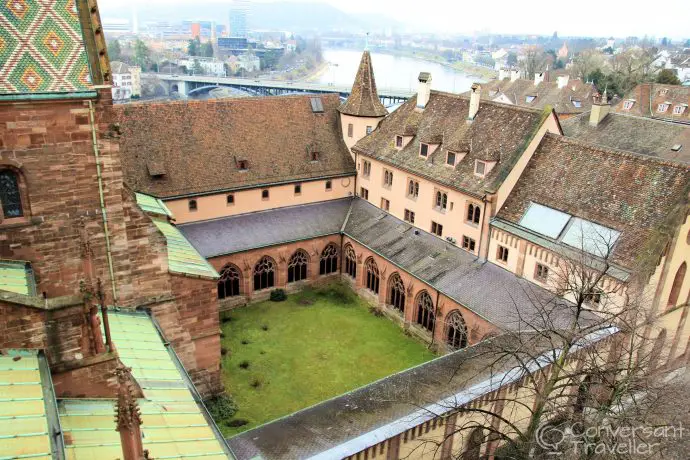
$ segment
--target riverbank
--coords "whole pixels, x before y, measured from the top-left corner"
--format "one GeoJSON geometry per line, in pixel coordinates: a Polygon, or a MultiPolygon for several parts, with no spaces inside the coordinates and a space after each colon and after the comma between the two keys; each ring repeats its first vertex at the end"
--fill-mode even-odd
{"type": "Polygon", "coordinates": [[[485,81],[493,79],[497,77],[497,73],[495,70],[461,61],[450,62],[442,56],[425,51],[399,49],[395,50],[389,49],[374,49],[376,53],[386,54],[394,56],[413,58],[439,64],[445,67],[465,73],[470,77],[479,79],[485,81]]]}

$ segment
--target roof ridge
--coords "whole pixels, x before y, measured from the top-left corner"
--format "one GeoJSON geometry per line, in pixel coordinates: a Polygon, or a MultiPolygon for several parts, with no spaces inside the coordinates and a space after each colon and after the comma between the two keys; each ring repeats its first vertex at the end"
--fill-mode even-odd
{"type": "MultiPolygon", "coordinates": [[[[524,107],[516,104],[507,104],[489,100],[481,100],[479,105],[489,105],[501,108],[513,109],[519,111],[537,114],[541,114],[543,110],[535,108],[528,107],[524,107]]],[[[467,92],[463,93],[456,93],[448,92],[437,90],[432,90],[431,92],[432,96],[434,94],[446,97],[450,97],[469,101],[470,98],[467,92]]]]}
{"type": "Polygon", "coordinates": [[[545,137],[574,145],[578,145],[593,150],[597,150],[606,153],[623,157],[627,157],[634,160],[639,160],[642,162],[656,163],[660,165],[673,167],[690,171],[690,166],[680,162],[676,162],[649,155],[608,147],[563,135],[559,135],[548,132],[545,133],[545,137]]]}
{"type": "Polygon", "coordinates": [[[112,107],[118,110],[125,110],[132,107],[140,107],[144,106],[149,107],[161,106],[182,105],[222,104],[231,103],[249,103],[249,101],[271,101],[279,99],[291,99],[321,97],[340,97],[338,93],[335,92],[331,93],[325,93],[313,94],[309,93],[293,94],[256,97],[246,97],[211,99],[191,100],[187,99],[171,100],[150,101],[142,100],[125,104],[117,104],[112,107]]]}

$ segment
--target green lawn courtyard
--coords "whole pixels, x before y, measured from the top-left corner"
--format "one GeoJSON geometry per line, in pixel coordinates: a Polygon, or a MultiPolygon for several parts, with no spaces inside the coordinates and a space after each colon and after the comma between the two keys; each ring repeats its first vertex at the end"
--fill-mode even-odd
{"type": "Polygon", "coordinates": [[[299,293],[289,295],[287,300],[282,302],[265,301],[225,313],[222,325],[224,354],[222,363],[226,392],[234,399],[237,411],[232,418],[225,417],[217,422],[226,436],[233,435],[354,389],[391,374],[432,359],[436,356],[422,343],[406,335],[399,326],[387,318],[374,315],[365,303],[345,284],[333,283],[316,289],[307,288],[299,293]],[[242,420],[249,422],[241,427],[232,427],[242,420]]]}

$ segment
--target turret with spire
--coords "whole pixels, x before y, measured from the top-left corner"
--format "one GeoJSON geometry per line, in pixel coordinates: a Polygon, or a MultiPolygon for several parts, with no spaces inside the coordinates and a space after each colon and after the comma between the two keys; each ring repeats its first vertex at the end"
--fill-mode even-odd
{"type": "Polygon", "coordinates": [[[349,149],[359,140],[371,132],[388,113],[379,98],[377,91],[374,75],[370,52],[366,48],[363,53],[351,92],[349,96],[339,109],[343,132],[346,143],[349,149]]]}

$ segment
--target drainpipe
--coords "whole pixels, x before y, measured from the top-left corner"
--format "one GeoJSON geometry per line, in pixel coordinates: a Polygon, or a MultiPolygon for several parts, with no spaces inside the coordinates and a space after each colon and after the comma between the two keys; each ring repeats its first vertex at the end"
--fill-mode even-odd
{"type": "Polygon", "coordinates": [[[106,252],[109,270],[113,300],[113,304],[116,304],[118,298],[115,280],[108,224],[107,215],[104,199],[102,172],[95,123],[95,118],[93,102],[89,99],[89,110],[93,149],[96,161],[98,183],[100,203],[102,218],[103,222],[106,247],[106,252]]]}
{"type": "Polygon", "coordinates": [[[480,226],[480,238],[478,247],[479,259],[481,262],[488,258],[488,247],[487,250],[487,256],[486,258],[482,256],[484,249],[482,245],[483,239],[483,229],[486,216],[487,208],[487,195],[485,194],[482,198],[483,205],[482,218],[480,226]]]}

